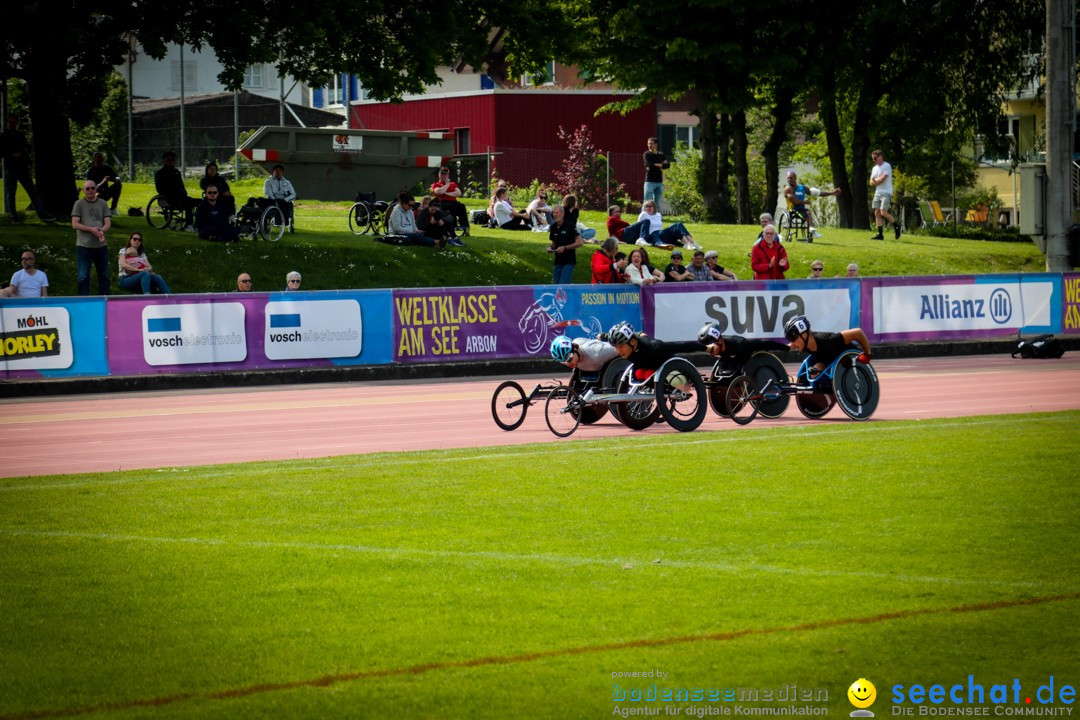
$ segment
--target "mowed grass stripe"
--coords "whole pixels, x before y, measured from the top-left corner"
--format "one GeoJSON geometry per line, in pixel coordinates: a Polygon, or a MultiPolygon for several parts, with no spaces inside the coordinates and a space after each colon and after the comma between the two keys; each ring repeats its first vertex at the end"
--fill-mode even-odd
{"type": "Polygon", "coordinates": [[[288,682],[264,683],[210,692],[189,693],[105,703],[91,706],[36,711],[0,716],[0,720],[39,720],[47,718],[73,717],[100,712],[118,711],[144,707],[161,707],[198,699],[211,700],[230,700],[261,694],[305,688],[320,688],[353,681],[411,675],[421,675],[446,670],[513,665],[555,658],[599,654],[618,651],[711,642],[718,643],[749,637],[803,633],[851,625],[868,625],[936,615],[977,613],[1080,600],[1080,592],[972,604],[941,608],[927,608],[886,612],[868,616],[830,619],[792,625],[680,636],[638,639],[616,643],[542,650],[514,655],[490,656],[450,661],[427,663],[397,668],[387,668],[331,674],[288,682]]]}

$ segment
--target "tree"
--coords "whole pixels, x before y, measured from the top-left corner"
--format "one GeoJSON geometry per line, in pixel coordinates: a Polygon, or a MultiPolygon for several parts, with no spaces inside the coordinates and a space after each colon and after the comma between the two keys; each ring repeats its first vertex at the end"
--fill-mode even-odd
{"type": "Polygon", "coordinates": [[[105,81],[114,66],[121,65],[132,42],[137,42],[148,56],[162,58],[169,41],[212,49],[225,68],[219,79],[230,89],[239,89],[246,67],[257,62],[275,63],[281,74],[322,85],[335,72],[357,74],[372,98],[397,100],[405,93],[422,93],[425,84],[438,82],[436,67],[460,60],[479,68],[490,51],[489,40],[500,26],[515,30],[498,36],[515,71],[535,71],[552,56],[556,34],[534,22],[534,17],[551,15],[544,0],[507,1],[449,0],[423,8],[423,21],[418,23],[413,6],[366,0],[332,0],[304,5],[266,0],[231,0],[227,12],[216,12],[193,0],[163,3],[146,0],[28,0],[5,7],[0,78],[20,78],[27,83],[39,189],[48,209],[61,215],[69,210],[74,194],[69,118],[81,124],[88,122],[105,93],[105,81]]]}
{"type": "Polygon", "coordinates": [[[569,154],[562,167],[553,172],[555,179],[553,187],[561,195],[573,194],[577,197],[579,207],[601,208],[606,207],[608,197],[618,197],[625,193],[625,186],[612,178],[609,184],[607,161],[594,146],[591,132],[585,124],[572,131],[567,131],[560,126],[558,132],[559,139],[567,143],[569,154]]]}

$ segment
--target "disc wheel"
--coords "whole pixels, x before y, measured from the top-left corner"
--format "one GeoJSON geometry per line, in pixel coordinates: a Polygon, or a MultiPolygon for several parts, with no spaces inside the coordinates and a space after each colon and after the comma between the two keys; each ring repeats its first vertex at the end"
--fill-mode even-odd
{"type": "Polygon", "coordinates": [[[371,214],[370,209],[367,203],[359,202],[353,205],[349,212],[348,220],[350,231],[355,235],[367,234],[371,228],[371,214]]]}
{"type": "Polygon", "coordinates": [[[263,212],[260,219],[259,228],[260,235],[263,239],[271,242],[275,242],[279,241],[285,232],[286,224],[284,214],[280,208],[275,205],[267,206],[263,212]]]}
{"type": "Polygon", "coordinates": [[[758,390],[753,379],[746,375],[741,375],[731,380],[726,392],[726,398],[728,414],[734,422],[740,425],[749,424],[759,413],[757,398],[758,390]]]}
{"type": "Polygon", "coordinates": [[[841,358],[835,370],[833,384],[836,403],[850,419],[861,421],[870,418],[876,410],[880,396],[880,385],[875,372],[871,366],[854,360],[854,354],[841,358]]]}
{"type": "Polygon", "coordinates": [[[692,363],[683,358],[673,358],[665,362],[654,377],[657,406],[662,417],[670,426],[681,432],[693,431],[702,423],[708,410],[705,385],[700,373],[692,363]]]}
{"type": "Polygon", "coordinates": [[[523,423],[527,412],[528,406],[523,388],[516,381],[505,381],[497,387],[492,396],[491,405],[491,410],[494,421],[502,429],[506,431],[513,431],[523,423]]]}
{"type": "MultiPolygon", "coordinates": [[[[633,430],[643,430],[654,424],[659,418],[659,412],[656,406],[655,397],[652,393],[642,393],[643,400],[624,403],[620,403],[619,411],[617,416],[626,427],[633,430]]],[[[619,385],[617,392],[621,394],[628,393],[630,388],[629,375],[624,375],[619,385]]]]}
{"type": "MultiPolygon", "coordinates": [[[[809,419],[819,419],[827,414],[833,407],[835,403],[835,396],[830,392],[796,395],[796,404],[800,412],[809,419]]],[[[798,380],[799,385],[810,384],[806,374],[800,374],[798,380]]]]}
{"type": "MultiPolygon", "coordinates": [[[[759,390],[764,390],[766,386],[775,387],[788,380],[787,372],[782,362],[774,354],[764,351],[760,351],[753,354],[744,367],[743,373],[752,378],[759,390]]],[[[783,415],[787,409],[790,401],[790,395],[782,394],[769,401],[762,400],[758,405],[759,414],[767,418],[777,418],[783,415]]]]}
{"type": "Polygon", "coordinates": [[[567,437],[575,432],[580,423],[581,412],[584,408],[580,407],[580,395],[573,389],[566,385],[559,385],[550,392],[545,403],[545,420],[552,433],[559,437],[567,437]]]}

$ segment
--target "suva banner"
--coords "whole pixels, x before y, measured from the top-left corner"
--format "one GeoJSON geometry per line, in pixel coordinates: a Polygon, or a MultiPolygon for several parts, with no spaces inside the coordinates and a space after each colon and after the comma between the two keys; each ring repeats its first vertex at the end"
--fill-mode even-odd
{"type": "Polygon", "coordinates": [[[105,298],[51,298],[7,300],[0,308],[0,376],[8,378],[59,377],[108,375],[105,347],[105,298]]]}
{"type": "Polygon", "coordinates": [[[390,291],[362,291],[277,293],[237,293],[226,295],[110,298],[107,311],[110,370],[115,375],[179,372],[197,372],[334,365],[379,364],[391,362],[388,315],[390,311],[390,291]],[[365,324],[365,316],[377,319],[365,324]]]}
{"type": "Polygon", "coordinates": [[[690,340],[696,338],[701,327],[708,322],[719,323],[722,334],[743,336],[749,338],[782,340],[784,324],[792,316],[803,314],[809,317],[815,330],[840,331],[857,325],[859,314],[859,280],[837,279],[833,280],[799,280],[772,282],[755,281],[731,283],[722,282],[664,283],[647,287],[642,294],[642,311],[645,331],[662,340],[690,340]]]}
{"type": "Polygon", "coordinates": [[[593,337],[622,319],[639,324],[639,293],[637,287],[621,285],[502,287],[394,290],[394,360],[400,362],[431,362],[519,358],[546,354],[554,337],[564,334],[571,337],[593,337]]]}
{"type": "Polygon", "coordinates": [[[876,341],[912,341],[998,337],[1027,333],[1047,333],[1062,332],[1062,307],[1061,274],[1041,274],[894,278],[876,278],[863,280],[863,298],[866,309],[862,327],[876,341]]]}

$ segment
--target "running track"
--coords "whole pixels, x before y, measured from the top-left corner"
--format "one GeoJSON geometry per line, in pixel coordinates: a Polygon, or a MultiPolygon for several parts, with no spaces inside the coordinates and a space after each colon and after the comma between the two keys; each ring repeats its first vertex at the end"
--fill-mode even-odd
{"type": "MultiPolygon", "coordinates": [[[[523,425],[514,432],[499,431],[490,417],[490,396],[503,377],[456,381],[349,383],[185,391],[124,393],[0,401],[0,477],[14,477],[319,457],[380,452],[569,441],[556,439],[545,426],[542,402],[532,407],[523,425]]],[[[1055,360],[1014,360],[1006,356],[976,356],[875,361],[883,393],[874,421],[1080,409],[1080,352],[1055,360]]],[[[792,401],[783,419],[754,421],[748,428],[828,422],[849,422],[837,407],[822,421],[804,420],[792,401]]],[[[592,426],[582,426],[572,438],[593,438],[632,433],[609,416],[592,426]]],[[[710,413],[698,432],[741,430],[735,424],[710,413]]],[[[550,376],[517,378],[526,390],[550,376]]],[[[676,432],[664,424],[643,432],[650,435],[676,432]]]]}

